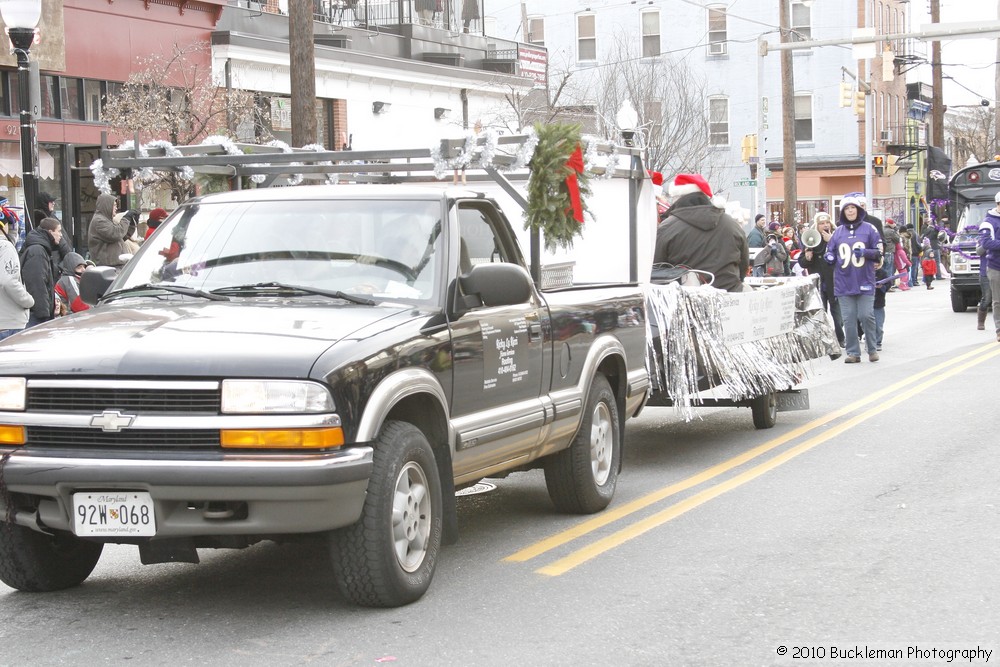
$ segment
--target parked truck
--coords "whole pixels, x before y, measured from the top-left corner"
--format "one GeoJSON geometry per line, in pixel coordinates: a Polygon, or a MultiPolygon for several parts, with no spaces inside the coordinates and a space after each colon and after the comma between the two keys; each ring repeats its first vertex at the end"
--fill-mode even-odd
{"type": "MultiPolygon", "coordinates": [[[[473,185],[424,186],[401,183],[254,188],[198,197],[181,204],[120,271],[103,266],[86,271],[81,288],[92,309],[21,332],[0,344],[0,504],[7,525],[0,527],[0,580],[19,591],[51,591],[76,586],[92,573],[106,543],[137,545],[142,563],[198,562],[198,548],[243,548],[263,541],[326,540],[339,589],[349,600],[365,606],[398,606],[421,598],[432,580],[441,544],[456,537],[455,491],[486,477],[542,467],[549,495],[558,510],[588,514],[605,509],[614,494],[622,461],[625,420],[639,411],[648,395],[642,294],[636,280],[541,290],[536,237],[532,265],[527,265],[505,212],[473,185]]],[[[182,162],[211,167],[222,162],[247,173],[308,172],[312,167],[234,158],[217,149],[214,155],[187,153],[182,162]]],[[[173,169],[177,156],[128,157],[105,150],[104,165],[135,169],[161,161],[173,169]]],[[[643,188],[641,167],[623,172],[643,188]]],[[[328,164],[315,173],[365,167],[328,164]]],[[[407,152],[405,170],[421,169],[407,152]]],[[[384,161],[373,161],[374,170],[390,170],[384,161]]]]}

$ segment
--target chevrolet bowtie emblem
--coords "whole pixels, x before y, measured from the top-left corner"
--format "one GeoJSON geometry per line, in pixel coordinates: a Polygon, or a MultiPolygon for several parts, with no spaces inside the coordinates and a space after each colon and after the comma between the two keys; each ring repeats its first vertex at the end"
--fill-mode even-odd
{"type": "Polygon", "coordinates": [[[137,416],[133,415],[124,415],[117,411],[106,411],[101,414],[93,416],[90,423],[91,427],[99,427],[106,432],[119,432],[123,429],[131,426],[137,416]]]}

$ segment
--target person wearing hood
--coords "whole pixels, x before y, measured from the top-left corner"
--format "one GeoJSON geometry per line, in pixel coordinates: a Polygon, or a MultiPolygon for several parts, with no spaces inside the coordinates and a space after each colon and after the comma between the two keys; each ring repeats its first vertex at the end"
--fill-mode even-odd
{"type": "Polygon", "coordinates": [[[823,258],[833,268],[834,294],[840,306],[846,342],[846,354],[845,363],[859,363],[861,355],[858,327],[859,321],[863,330],[869,361],[874,362],[879,360],[877,344],[874,304],[876,284],[875,271],[882,258],[883,250],[882,239],[876,227],[866,221],[866,214],[861,200],[846,194],[841,200],[839,224],[829,239],[823,258]]]}
{"type": "Polygon", "coordinates": [[[13,241],[8,235],[7,223],[0,220],[0,287],[0,341],[24,329],[28,321],[30,308],[34,305],[34,298],[25,288],[21,278],[20,260],[13,241]]]}
{"type": "Polygon", "coordinates": [[[130,252],[125,241],[129,225],[129,220],[123,218],[115,222],[115,214],[118,204],[117,197],[111,194],[100,194],[97,199],[95,210],[88,229],[88,246],[91,260],[98,266],[122,267],[126,262],[119,257],[130,252]]]}
{"type": "Polygon", "coordinates": [[[653,260],[654,264],[669,264],[708,272],[715,275],[713,286],[731,292],[743,291],[743,280],[749,268],[749,249],[746,235],[738,222],[726,213],[712,196],[712,192],[706,180],[699,174],[679,174],[669,188],[669,195],[676,198],[669,210],[669,216],[657,229],[653,260]]]}
{"type": "Polygon", "coordinates": [[[62,260],[62,275],[55,284],[55,291],[58,302],[59,315],[64,315],[86,310],[90,307],[81,299],[79,286],[82,275],[88,265],[86,261],[79,253],[71,252],[62,260]]]}
{"type": "Polygon", "coordinates": [[[26,289],[34,299],[34,304],[31,309],[27,324],[28,328],[52,319],[56,313],[55,294],[55,277],[58,267],[52,262],[57,253],[62,234],[62,228],[59,220],[52,218],[45,218],[39,222],[37,227],[27,233],[24,246],[21,253],[21,276],[26,289]]]}

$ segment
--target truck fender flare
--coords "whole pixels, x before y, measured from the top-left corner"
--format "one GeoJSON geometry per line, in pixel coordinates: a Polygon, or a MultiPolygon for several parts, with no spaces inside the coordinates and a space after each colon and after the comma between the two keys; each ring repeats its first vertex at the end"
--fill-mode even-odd
{"type": "Polygon", "coordinates": [[[404,398],[416,394],[429,394],[439,403],[446,418],[449,448],[453,446],[455,435],[448,416],[448,407],[449,403],[444,390],[431,372],[426,369],[413,367],[394,372],[381,381],[372,393],[367,403],[360,420],[356,439],[360,442],[370,442],[376,438],[379,430],[394,405],[404,398]]]}
{"type": "MultiPolygon", "coordinates": [[[[581,374],[579,391],[580,390],[581,401],[585,403],[590,387],[598,369],[605,360],[613,356],[618,358],[623,376],[627,372],[625,361],[627,357],[623,346],[617,338],[611,335],[605,334],[596,338],[590,349],[581,374]]],[[[628,388],[622,383],[616,391],[620,402],[624,401],[628,388]]],[[[616,377],[609,377],[609,381],[614,385],[616,377]]],[[[620,409],[625,407],[621,404],[620,409]]]]}

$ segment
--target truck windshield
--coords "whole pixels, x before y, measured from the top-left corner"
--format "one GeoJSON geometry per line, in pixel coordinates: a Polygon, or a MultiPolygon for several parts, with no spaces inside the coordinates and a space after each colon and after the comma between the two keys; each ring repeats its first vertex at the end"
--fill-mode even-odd
{"type": "Polygon", "coordinates": [[[204,201],[185,206],[165,223],[144,244],[110,289],[119,290],[146,283],[176,285],[208,292],[227,287],[273,282],[386,299],[437,301],[442,244],[441,205],[436,201],[323,200],[220,202],[204,201]]]}
{"type": "Polygon", "coordinates": [[[970,202],[962,211],[957,229],[960,231],[965,230],[969,227],[973,227],[978,228],[983,221],[987,212],[996,205],[992,202],[970,202]]]}

